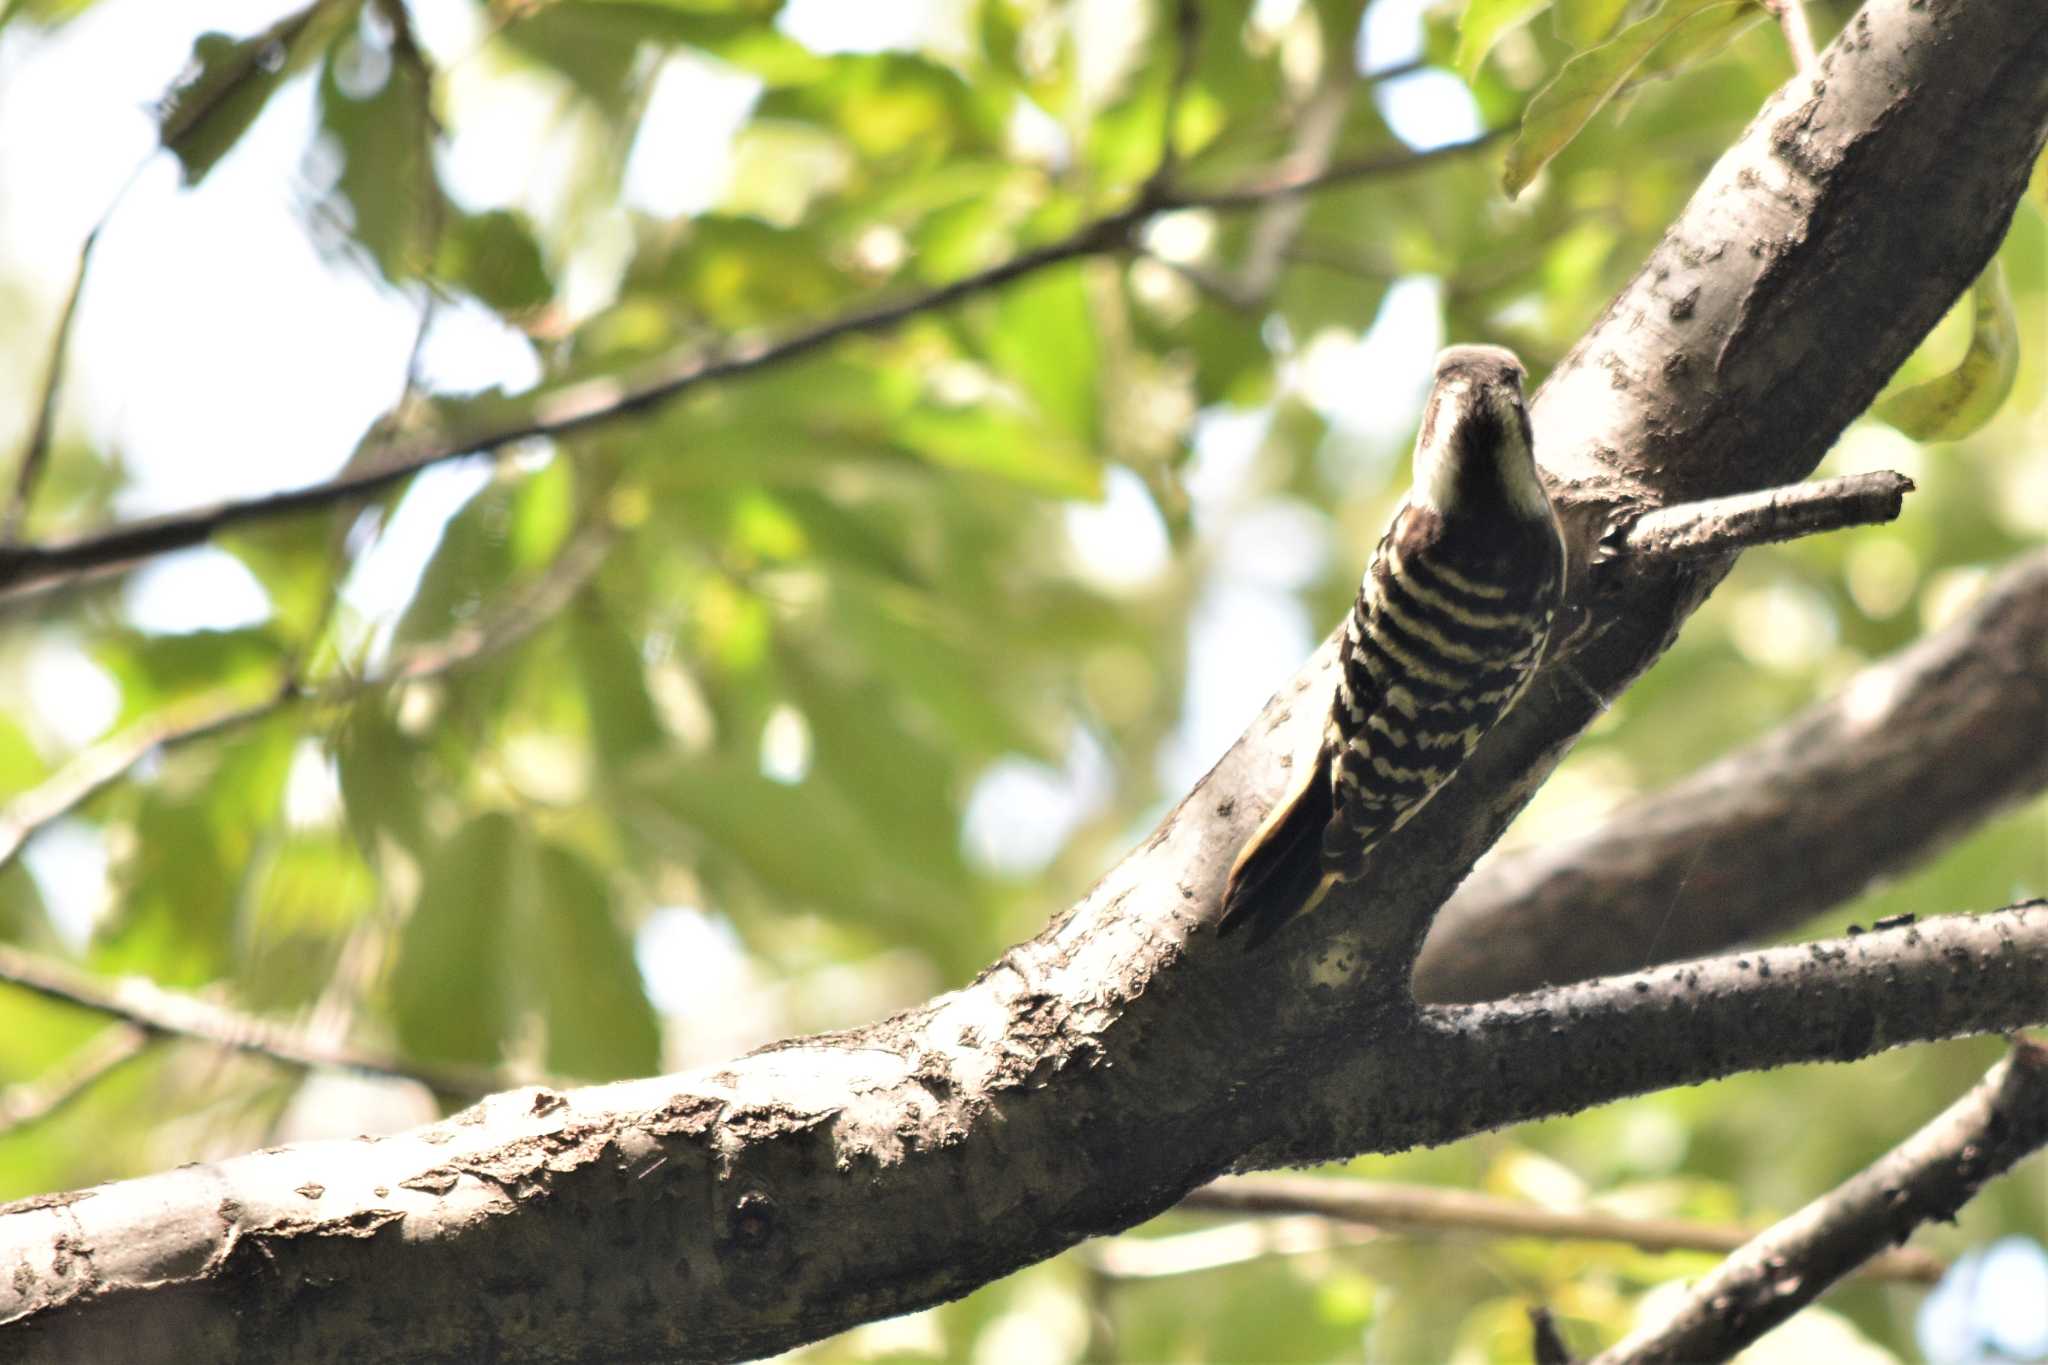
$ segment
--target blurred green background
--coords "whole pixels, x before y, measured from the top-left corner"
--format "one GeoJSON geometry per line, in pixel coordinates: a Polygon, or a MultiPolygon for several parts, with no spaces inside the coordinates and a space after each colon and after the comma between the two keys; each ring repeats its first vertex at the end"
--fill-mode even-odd
{"type": "MultiPolygon", "coordinates": [[[[412,1061],[595,1081],[712,1061],[785,1034],[858,1024],[957,983],[1081,892],[1207,767],[1340,614],[1407,477],[1407,452],[1433,350],[1451,340],[1514,345],[1541,382],[1793,64],[1761,6],[1728,0],[1200,3],[1190,52],[1171,5],[1141,0],[832,0],[275,1],[14,0],[0,27],[0,452],[27,444],[82,242],[102,215],[25,534],[37,539],[328,477],[392,440],[473,431],[681,357],[714,357],[992,266],[1127,204],[1158,166],[1171,113],[1175,186],[1212,191],[1526,126],[1522,139],[1285,199],[1157,216],[1129,243],[691,393],[644,415],[442,466],[365,506],[279,518],[128,574],[9,603],[0,630],[0,820],[19,819],[94,754],[132,748],[133,768],[35,830],[0,863],[0,940],[110,976],[128,973],[412,1061]],[[1598,107],[1577,134],[1553,112],[1568,90],[1598,107]]],[[[1898,468],[1919,485],[1899,522],[1750,554],[1649,677],[1612,709],[1508,835],[1511,844],[1577,829],[1754,736],[1964,608],[1992,569],[2048,532],[2044,190],[2038,173],[2001,256],[2012,315],[1974,330],[1967,300],[1906,365],[1895,390],[1977,366],[1961,440],[1915,441],[1906,415],[1852,426],[1822,472],[1898,468]],[[2023,339],[2008,395],[1994,360],[2023,339]]],[[[812,1347],[816,1360],[1524,1360],[1524,1303],[1549,1303],[1579,1350],[1623,1331],[1644,1294],[1709,1262],[1592,1246],[1387,1236],[1142,1280],[1116,1276],[1086,1247],[949,1306],[812,1347]]],[[[1758,1222],[1804,1203],[1951,1101],[2001,1050],[1988,1040],[1730,1080],[1423,1153],[1355,1161],[1342,1173],[1445,1183],[1563,1205],[1758,1222]]],[[[107,1019],[0,987],[1,1198],[71,1187],[291,1139],[410,1125],[438,1112],[423,1086],[295,1069],[186,1042],[124,1046],[107,1019]]],[[[1987,908],[2048,891],[2048,806],[2037,800],[1818,925],[1987,908]]],[[[1918,1290],[1855,1286],[1754,1359],[1913,1359],[1918,1290]]],[[[2037,1160],[1920,1241],[1949,1254],[2048,1223],[2048,1175],[2037,1160]]],[[[1823,43],[1853,10],[1824,2],[1807,9],[1823,43]]],[[[1139,1235],[1178,1236],[1216,1221],[1177,1214],[1139,1235]]]]}

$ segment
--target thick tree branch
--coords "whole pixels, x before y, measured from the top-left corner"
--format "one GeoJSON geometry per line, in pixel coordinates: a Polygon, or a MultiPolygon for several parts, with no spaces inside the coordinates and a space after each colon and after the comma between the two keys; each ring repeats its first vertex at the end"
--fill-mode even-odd
{"type": "Polygon", "coordinates": [[[79,537],[31,545],[0,545],[0,599],[130,567],[142,559],[198,545],[233,527],[376,496],[433,465],[535,439],[553,439],[643,414],[705,383],[748,375],[791,362],[848,337],[878,333],[1067,261],[1127,250],[1138,227],[1160,213],[1192,208],[1237,211],[1334,185],[1404,173],[1474,153],[1501,135],[1496,132],[1428,151],[1379,153],[1246,186],[1217,189],[1155,188],[1123,209],[1093,220],[1066,236],[961,279],[801,329],[779,338],[750,340],[711,353],[693,345],[651,362],[632,377],[584,380],[535,395],[520,419],[486,429],[395,439],[355,471],[318,484],[129,523],[79,537]]]}
{"type": "MultiPolygon", "coordinates": [[[[1685,1219],[1629,1216],[1594,1210],[1564,1210],[1452,1188],[1373,1181],[1290,1176],[1228,1177],[1193,1191],[1179,1206],[1183,1210],[1314,1216],[1373,1228],[1476,1233],[1509,1237],[1621,1243],[1652,1252],[1691,1250],[1733,1252],[1756,1236],[1752,1229],[1685,1219]]],[[[1903,1248],[1884,1253],[1859,1268],[1869,1277],[1925,1284],[1935,1283],[1947,1269],[1942,1259],[1917,1249],[1903,1248]]]]}
{"type": "Polygon", "coordinates": [[[1543,984],[1627,970],[1650,960],[1710,952],[1788,930],[1920,861],[2008,805],[2048,789],[2048,589],[2048,550],[2034,552],[1995,577],[1980,601],[1956,622],[1852,677],[1836,696],[1659,794],[1631,803],[1590,832],[1488,860],[1458,891],[1437,919],[1417,966],[1416,993],[1429,1000],[1482,1000],[1543,984]]]}
{"type": "MultiPolygon", "coordinates": [[[[290,1148],[41,1201],[0,1218],[0,1314],[32,1360],[150,1348],[182,1358],[310,1359],[402,1350],[425,1357],[665,1359],[753,1356],[954,1296],[1078,1241],[1147,1218],[1230,1166],[1411,1145],[1771,1061],[1854,1057],[1918,1037],[2015,1027],[2048,1007],[2048,915],[2029,910],[1859,937],[1789,983],[1719,963],[1487,1006],[1414,1009],[1406,969],[1435,909],[1600,708],[1654,660],[1722,571],[1711,562],[1663,573],[1621,574],[1575,602],[1590,626],[1420,815],[1378,849],[1368,879],[1255,954],[1209,934],[1228,862],[1319,734],[1334,660],[1327,645],[1153,835],[1068,913],[961,989],[868,1028],[781,1044],[707,1072],[583,1090],[498,1095],[453,1121],[383,1141],[290,1148]],[[449,1282],[476,1286],[469,1312],[447,1312],[449,1282]]],[[[1535,435],[1584,565],[1604,529],[1642,509],[1799,481],[1996,248],[2048,127],[2048,31],[2035,0],[1872,0],[1811,74],[1782,90],[1712,172],[1662,246],[1535,398],[1535,435]]]]}
{"type": "Polygon", "coordinates": [[[1967,1095],[1863,1172],[1763,1233],[1692,1287],[1685,1303],[1665,1324],[1632,1336],[1596,1357],[1596,1365],[1627,1365],[1728,1359],[1815,1299],[1841,1277],[1928,1221],[1948,1221],[1987,1182],[2048,1143],[2048,1047],[2017,1039],[2013,1050],[1967,1095]]]}
{"type": "MultiPolygon", "coordinates": [[[[2015,1031],[2048,1014],[2048,902],[2033,900],[1988,915],[1943,917],[1856,936],[1685,963],[1531,993],[1493,1004],[1424,1007],[1422,1017],[1424,1063],[1415,1076],[1460,1077],[1414,1102],[1460,1133],[1514,1123],[1578,1096],[1587,1104],[1754,1069],[1756,1057],[1770,1055],[1768,1065],[1855,1060],[1896,1044],[1892,1029],[1903,1023],[1918,1040],[2015,1031]],[[1676,1078],[1667,1065],[1632,1081],[1628,1073],[1652,1055],[1680,1059],[1676,1078]]],[[[1340,1078],[1327,1094],[1356,1132],[1380,1121],[1345,1094],[1345,1080],[1385,1074],[1361,1058],[1336,1068],[1340,1078]]]]}
{"type": "MultiPolygon", "coordinates": [[[[25,1360],[90,1358],[144,1341],[164,1359],[315,1359],[372,1351],[389,1358],[469,1357],[487,1339],[505,1356],[620,1359],[745,1357],[902,1302],[906,1274],[918,1299],[964,1280],[946,1245],[837,1239],[852,1227],[916,1227],[887,1173],[937,1159],[962,1177],[942,1131],[895,1131],[889,1152],[865,1146],[859,1100],[915,1083],[946,1094],[935,1067],[959,1064],[927,1051],[866,1049],[816,1074],[833,1041],[794,1043],[722,1069],[569,1092],[530,1089],[496,1096],[456,1118],[387,1139],[301,1145],[0,1209],[0,1329],[25,1360]],[[429,1311],[464,1265],[482,1294],[480,1319],[429,1311]],[[830,1299],[767,1315],[786,1278],[822,1275],[834,1288],[830,1299]],[[149,1315],[152,1296],[175,1284],[213,1285],[174,1316],[149,1315]],[[580,1285],[618,1273],[632,1280],[624,1300],[556,1286],[564,1263],[580,1285]],[[390,1320],[409,1323],[402,1339],[359,1332],[390,1320]],[[641,1304],[660,1285],[674,1296],[660,1312],[641,1304]]],[[[1118,1177],[1114,1189],[1149,1213],[1164,1170],[1226,1162],[1284,1114],[1308,1113],[1314,1131],[1340,1106],[1367,1146],[1400,1147],[1639,1091],[1787,1061],[1861,1056],[1902,1042],[2041,1019],[2048,1010],[2048,908],[2036,905],[1741,959],[1695,963],[1627,981],[1589,983],[1494,1006],[1430,1009],[1355,1050],[1317,1043],[1287,1075],[1245,1080],[1238,1091],[1184,1096],[1174,1144],[1104,1143],[1084,1113],[1062,1124],[1071,1146],[1118,1177]]],[[[1031,1133],[1003,1158],[1022,1186],[969,1184],[966,1215],[1005,1227],[966,1271],[967,1283],[1018,1263],[1051,1224],[1064,1240],[1098,1227],[1098,1215],[1056,1201],[1071,1195],[1031,1133]]],[[[932,1042],[962,1037],[985,1012],[969,991],[892,1022],[932,1042]]],[[[997,1065],[1029,1062],[1006,1035],[977,1050],[997,1065]]],[[[1070,1052],[1088,1088],[1124,1085],[1070,1052]]],[[[1030,1108],[1019,1093],[998,1106],[1016,1121],[1030,1108]]],[[[1081,1021],[1044,1014],[1039,1022],[1056,1032],[1081,1021]]]]}

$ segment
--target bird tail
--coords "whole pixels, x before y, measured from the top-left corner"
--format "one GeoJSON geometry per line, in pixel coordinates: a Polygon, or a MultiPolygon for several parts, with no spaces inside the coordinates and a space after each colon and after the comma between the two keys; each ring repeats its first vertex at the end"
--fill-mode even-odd
{"type": "Polygon", "coordinates": [[[1222,937],[1249,926],[1248,949],[1258,948],[1296,914],[1313,907],[1328,890],[1330,879],[1325,876],[1321,854],[1322,837],[1334,814],[1330,752],[1326,749],[1299,777],[1242,848],[1229,873],[1224,890],[1224,912],[1217,930],[1222,937]]]}

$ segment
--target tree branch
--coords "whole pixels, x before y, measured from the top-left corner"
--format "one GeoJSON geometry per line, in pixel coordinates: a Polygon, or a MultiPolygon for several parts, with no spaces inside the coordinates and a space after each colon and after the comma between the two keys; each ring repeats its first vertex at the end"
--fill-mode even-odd
{"type": "Polygon", "coordinates": [[[1283,172],[1243,186],[1208,190],[1182,190],[1173,197],[1172,207],[1230,211],[1255,207],[1272,200],[1311,193],[1330,187],[1405,173],[1440,161],[1460,159],[1500,141],[1514,130],[1507,128],[1487,130],[1470,139],[1416,152],[1377,152],[1337,161],[1320,168],[1301,168],[1283,172]]]}
{"type": "Polygon", "coordinates": [[[50,355],[37,401],[36,416],[16,466],[14,484],[0,517],[0,546],[14,542],[18,537],[37,483],[45,465],[53,439],[57,403],[61,393],[65,359],[90,260],[102,224],[96,224],[84,239],[51,345],[50,355]]]}
{"type": "MultiPolygon", "coordinates": [[[[1228,1177],[1191,1192],[1179,1207],[1183,1210],[1281,1215],[1309,1215],[1373,1228],[1471,1232],[1498,1236],[1623,1243],[1650,1252],[1688,1251],[1732,1252],[1745,1245],[1756,1233],[1738,1226],[1671,1218],[1637,1217],[1592,1210],[1568,1211],[1451,1188],[1324,1177],[1228,1177]]],[[[1869,1277],[1925,1284],[1936,1283],[1947,1268],[1943,1260],[1919,1249],[1903,1248],[1883,1253],[1860,1268],[1869,1277]]]]}
{"type": "Polygon", "coordinates": [[[0,943],[0,980],[41,996],[123,1021],[151,1036],[187,1038],[264,1057],[287,1066],[306,1069],[344,1070],[418,1081],[443,1094],[472,1098],[505,1088],[509,1078],[501,1073],[413,1064],[374,1051],[312,1039],[279,1025],[194,996],[170,992],[139,976],[104,982],[67,966],[0,943]]]}
{"type": "Polygon", "coordinates": [[[1913,481],[1895,472],[1877,471],[1649,510],[1603,540],[1603,546],[1619,552],[1668,558],[1706,557],[1848,527],[1888,522],[1897,519],[1913,481]]]}
{"type": "Polygon", "coordinates": [[[1140,191],[1140,202],[1166,195],[1180,164],[1176,133],[1184,97],[1198,64],[1202,29],[1200,8],[1195,0],[1178,0],[1174,7],[1174,59],[1163,111],[1159,159],[1140,191]]]}
{"type": "Polygon", "coordinates": [[[1130,1236],[1102,1239],[1081,1249],[1089,1267],[1094,1273],[1116,1280],[1160,1279],[1215,1270],[1271,1256],[1302,1254],[1368,1244],[1381,1236],[1376,1228],[1355,1226],[1313,1214],[1236,1221],[1163,1236],[1130,1236]]]}
{"type": "Polygon", "coordinates": [[[746,340],[710,353],[693,345],[650,363],[631,379],[599,378],[532,395],[529,410],[516,421],[481,430],[394,440],[355,472],[313,485],[119,525],[87,535],[32,545],[0,546],[0,598],[55,588],[96,574],[118,571],[142,559],[197,545],[233,527],[375,496],[433,465],[535,439],[558,438],[648,412],[707,382],[734,378],[784,365],[847,337],[877,333],[1064,262],[1127,249],[1138,226],[1157,214],[1194,207],[1233,211],[1343,183],[1404,173],[1473,153],[1501,135],[1497,132],[1427,151],[1373,154],[1327,168],[1244,187],[1215,190],[1160,189],[1057,240],[955,281],[804,328],[774,340],[746,340]]]}
{"type": "Polygon", "coordinates": [[[1777,20],[1795,64],[1801,72],[1809,71],[1815,66],[1817,58],[1814,41],[1801,0],[1762,0],[1765,9],[1772,13],[1777,20]]]}
{"type": "Polygon", "coordinates": [[[1922,860],[2003,808],[2048,788],[2048,661],[2038,644],[2048,637],[2048,550],[2037,551],[2004,570],[1962,618],[1852,677],[1834,697],[1658,794],[1635,801],[1589,832],[1483,862],[1439,915],[1416,967],[1417,995],[1438,1001],[1490,999],[1543,984],[1629,970],[1656,953],[1668,958],[1705,953],[1788,930],[1922,860]]]}
{"type": "Polygon", "coordinates": [[[0,547],[16,542],[24,525],[37,483],[43,473],[54,437],[57,404],[61,397],[66,355],[98,237],[147,164],[147,157],[136,165],[82,241],[71,280],[51,343],[49,359],[38,395],[35,420],[16,465],[14,485],[0,517],[0,547]]]}
{"type": "Polygon", "coordinates": [[[101,1031],[72,1054],[31,1081],[19,1082],[0,1091],[0,1136],[50,1118],[125,1063],[143,1054],[152,1040],[151,1032],[127,1022],[101,1031]]]}
{"type": "MultiPolygon", "coordinates": [[[[1438,1076],[1434,1093],[1414,1101],[1462,1134],[1517,1122],[1562,1104],[1577,1107],[1757,1068],[1806,1062],[1855,1060],[1897,1044],[1890,1030],[1903,1024],[1918,1040],[2015,1031],[2048,1014],[2048,901],[2032,900],[1988,914],[1946,916],[1860,935],[1683,963],[1530,993],[1496,1003],[1423,1007],[1420,1076],[1438,1076]],[[1666,1064],[1634,1080],[1629,1073],[1651,1057],[1682,1058],[1675,1076],[1666,1064]],[[1731,1052],[1745,1059],[1730,1067],[1731,1052]]],[[[1377,1122],[1344,1094],[1341,1080],[1328,1094],[1353,1120],[1341,1127],[1370,1130],[1377,1122]]],[[[1363,1068],[1354,1063],[1337,1069],[1355,1079],[1363,1068]]]]}
{"type": "MultiPolygon", "coordinates": [[[[528,1090],[490,1098],[457,1119],[379,1142],[298,1146],[40,1201],[0,1216],[0,1317],[32,1360],[134,1352],[137,1341],[188,1360],[328,1356],[703,1358],[758,1355],[951,1297],[1091,1236],[1143,1221],[1230,1166],[1407,1146],[1768,1062],[1856,1057],[1915,1038],[2018,1026],[2048,1010],[2048,913],[2030,910],[1867,935],[1807,959],[1795,983],[1721,963],[1487,1006],[1414,1008],[1407,967],[1434,911],[1600,708],[1654,660],[1722,573],[1716,560],[1624,575],[1578,603],[1591,624],[1418,817],[1378,847],[1367,879],[1254,954],[1210,934],[1227,865],[1321,731],[1335,656],[1327,645],[1155,832],[1071,909],[965,986],[865,1029],[783,1043],[703,1072],[563,1093],[528,1090]],[[446,1312],[448,1282],[477,1285],[475,1313],[446,1312]]],[[[2033,0],[1872,0],[1811,76],[1793,80],[1717,165],[1656,253],[1535,397],[1534,430],[1583,569],[1602,529],[1641,509],[1800,480],[1994,252],[2048,127],[2048,35],[2033,0]]]]}
{"type": "Polygon", "coordinates": [[[1661,1326],[1635,1334],[1596,1357],[1596,1365],[1624,1365],[1728,1359],[1814,1300],[1841,1277],[1928,1221],[1949,1221],[1983,1184],[2048,1143],[2048,1047],[2016,1038],[2013,1051],[1962,1099],[1861,1173],[1763,1233],[1692,1287],[1682,1307],[1661,1326]]]}
{"type": "Polygon", "coordinates": [[[601,564],[612,533],[594,528],[576,536],[532,589],[490,613],[484,621],[468,623],[446,639],[412,649],[374,676],[342,679],[310,690],[299,683],[297,665],[288,667],[269,696],[251,703],[236,696],[198,698],[174,704],[84,749],[42,783],[10,799],[0,811],[0,868],[4,868],[38,832],[75,810],[124,775],[147,755],[233,731],[295,705],[326,706],[346,704],[375,691],[430,678],[517,643],[561,611],[601,564]]]}
{"type": "MultiPolygon", "coordinates": [[[[989,1017],[970,989],[883,1026],[902,1040],[886,1050],[872,1030],[837,1062],[840,1039],[796,1041],[713,1070],[568,1092],[527,1089],[493,1097],[457,1117],[391,1138],[279,1148],[83,1192],[0,1207],[0,1247],[16,1271],[0,1283],[0,1328],[26,1361],[103,1356],[114,1341],[149,1340],[171,1358],[295,1360],[346,1348],[416,1358],[474,1355],[456,1348],[487,1339],[502,1355],[727,1358],[822,1335],[827,1325],[885,1315],[1042,1255],[1049,1237],[1061,1244],[1104,1228],[1103,1211],[1064,1206],[1078,1191],[1113,1191],[1117,1225],[1155,1211],[1177,1170],[1224,1163],[1266,1133],[1305,1121],[1322,1142],[1389,1150],[1671,1084],[1785,1061],[1856,1057],[1918,1039],[2048,1018],[2048,908],[2039,905],[1579,986],[1495,1006],[1433,1009],[1395,1020],[1361,1050],[1308,1039],[1285,1075],[1247,1076],[1193,1095],[1183,1082],[1179,1108],[1127,1110],[1141,1128],[1169,1114],[1177,1139],[1147,1146],[1123,1131],[1104,1135],[1102,1096],[1064,1094],[1055,1119],[1066,1145],[1046,1148],[1037,1129],[1048,1106],[1008,1095],[1004,1168],[1024,1176],[952,1211],[983,1229],[1002,1224],[966,1267],[952,1245],[881,1241],[862,1233],[906,1217],[902,1172],[941,1160],[957,1182],[943,1102],[914,1129],[891,1131],[893,1147],[871,1148],[848,1096],[873,1104],[908,1084],[932,1099],[954,1093],[966,1053],[960,1040],[989,1017]],[[560,1286],[559,1266],[577,1266],[577,1284],[618,1276],[673,1295],[664,1312],[645,1312],[560,1286]],[[464,1265],[492,1310],[479,1318],[426,1311],[464,1265]],[[781,1301],[789,1278],[832,1287],[791,1318],[763,1305],[781,1301]],[[148,1314],[153,1295],[205,1284],[176,1317],[148,1314]],[[1064,1164],[1078,1158],[1113,1184],[1066,1185],[1064,1164]],[[1020,1156],[1057,1151],[1059,1172],[1020,1156]],[[409,1324],[403,1341],[380,1335],[389,1320],[409,1324]]],[[[963,1045],[1018,1077],[1075,1065],[1059,1087],[1166,1102],[1147,1092],[1173,1078],[1120,1076],[1086,1061],[1087,1051],[1029,1055],[1016,1033],[963,1045]]],[[[1037,1004],[1048,1040],[1085,1025],[1024,984],[1034,970],[1058,969],[1020,958],[982,978],[1037,1004]]],[[[883,1099],[884,1117],[900,1126],[900,1105],[883,1099]]],[[[1180,995],[1179,972],[1154,984],[1180,995]]],[[[928,1203],[924,1227],[950,1216],[928,1203]]]]}

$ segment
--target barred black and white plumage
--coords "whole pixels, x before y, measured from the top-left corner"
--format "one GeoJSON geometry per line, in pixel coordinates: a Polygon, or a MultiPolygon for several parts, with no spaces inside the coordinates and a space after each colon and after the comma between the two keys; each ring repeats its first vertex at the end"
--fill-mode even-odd
{"type": "Polygon", "coordinates": [[[1536,469],[1518,359],[1499,347],[1459,346],[1441,353],[1416,447],[1414,484],[1372,559],[1346,622],[1336,693],[1318,753],[1240,852],[1226,884],[1221,934],[1248,927],[1255,947],[1296,914],[1316,906],[1335,883],[1358,879],[1375,844],[1409,820],[1451,777],[1483,736],[1521,695],[1544,650],[1562,590],[1564,551],[1559,526],[1536,469]]]}

